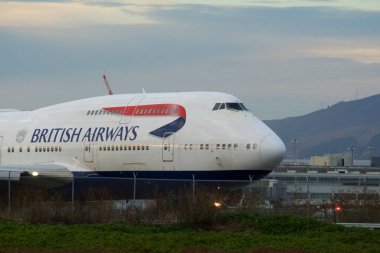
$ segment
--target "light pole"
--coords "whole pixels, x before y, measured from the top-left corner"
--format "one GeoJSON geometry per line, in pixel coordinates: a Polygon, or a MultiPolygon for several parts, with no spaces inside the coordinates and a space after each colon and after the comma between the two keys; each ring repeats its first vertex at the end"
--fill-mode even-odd
{"type": "Polygon", "coordinates": [[[372,152],[375,147],[373,145],[369,144],[368,147],[369,151],[369,155],[370,165],[372,168],[372,152]]]}
{"type": "Polygon", "coordinates": [[[369,155],[371,157],[369,157],[371,161],[372,156],[372,152],[375,147],[373,145],[369,144],[368,147],[369,151],[369,155]]]}
{"type": "Polygon", "coordinates": [[[293,145],[293,165],[297,164],[296,163],[296,144],[298,141],[295,137],[292,141],[293,145]]]}
{"type": "Polygon", "coordinates": [[[357,149],[352,145],[347,149],[351,151],[351,166],[354,166],[354,149],[357,149]]]}

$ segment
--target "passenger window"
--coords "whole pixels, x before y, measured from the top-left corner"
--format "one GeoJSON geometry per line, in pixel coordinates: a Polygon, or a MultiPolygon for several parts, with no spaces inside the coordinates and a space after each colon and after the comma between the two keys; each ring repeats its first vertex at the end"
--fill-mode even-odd
{"type": "Polygon", "coordinates": [[[131,145],[128,145],[128,150],[131,151],[132,149],[131,145]]]}
{"type": "Polygon", "coordinates": [[[228,149],[231,150],[232,148],[232,144],[228,144],[228,149]]]}
{"type": "Polygon", "coordinates": [[[141,147],[142,150],[145,150],[145,146],[143,144],[141,147]]]}
{"type": "Polygon", "coordinates": [[[193,148],[193,144],[190,144],[189,147],[190,150],[194,149],[193,148]]]}
{"type": "Polygon", "coordinates": [[[252,147],[254,149],[258,148],[257,147],[257,144],[253,144],[252,147]]]}
{"type": "Polygon", "coordinates": [[[47,152],[50,152],[50,147],[47,147],[47,152]]]}
{"type": "Polygon", "coordinates": [[[90,115],[90,111],[87,111],[87,115],[90,115]]]}
{"type": "Polygon", "coordinates": [[[38,147],[35,147],[35,152],[38,152],[38,147]]]}
{"type": "Polygon", "coordinates": [[[249,150],[250,148],[250,144],[246,144],[246,149],[249,150]]]}
{"type": "Polygon", "coordinates": [[[184,147],[185,150],[189,149],[188,148],[188,144],[185,144],[184,147]]]}
{"type": "Polygon", "coordinates": [[[204,148],[204,144],[200,144],[200,150],[203,150],[204,148]]]}
{"type": "Polygon", "coordinates": [[[22,147],[19,147],[19,152],[22,152],[22,147]]]}
{"type": "Polygon", "coordinates": [[[112,144],[111,149],[112,152],[113,150],[114,152],[115,148],[112,144]]]}
{"type": "Polygon", "coordinates": [[[238,149],[238,144],[235,143],[234,145],[234,149],[238,149]]]}
{"type": "Polygon", "coordinates": [[[150,146],[149,148],[149,145],[146,145],[146,150],[149,150],[150,146]]]}
{"type": "Polygon", "coordinates": [[[39,147],[39,152],[42,152],[42,147],[39,147]]]}
{"type": "Polygon", "coordinates": [[[217,144],[216,147],[217,150],[221,149],[220,148],[220,144],[217,144]]]}
{"type": "Polygon", "coordinates": [[[27,147],[27,152],[30,152],[30,147],[27,147]]]}
{"type": "Polygon", "coordinates": [[[140,146],[138,144],[137,148],[138,152],[140,150],[140,146]]]}
{"type": "Polygon", "coordinates": [[[60,145],[59,150],[60,153],[62,151],[62,147],[60,145]]]}
{"type": "Polygon", "coordinates": [[[222,144],[222,149],[225,150],[226,148],[226,144],[222,144]]]}
{"type": "Polygon", "coordinates": [[[102,151],[102,146],[99,146],[99,151],[102,151]]]}
{"type": "Polygon", "coordinates": [[[11,150],[9,146],[8,149],[8,153],[12,151],[11,150]]]}
{"type": "Polygon", "coordinates": [[[209,148],[209,144],[205,144],[205,149],[208,150],[209,148]]]}
{"type": "Polygon", "coordinates": [[[136,150],[136,148],[133,144],[133,150],[136,150]]]}
{"type": "Polygon", "coordinates": [[[119,149],[118,145],[117,147],[116,145],[115,150],[118,151],[119,149]]]}

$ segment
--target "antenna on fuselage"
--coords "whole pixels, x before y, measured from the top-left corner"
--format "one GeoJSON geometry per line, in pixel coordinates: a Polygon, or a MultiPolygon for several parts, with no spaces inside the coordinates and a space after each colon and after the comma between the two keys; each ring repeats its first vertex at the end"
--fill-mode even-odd
{"type": "Polygon", "coordinates": [[[110,86],[107,78],[105,72],[103,75],[103,78],[105,82],[106,87],[108,91],[109,95],[113,95],[113,92],[111,86],[110,86]]]}

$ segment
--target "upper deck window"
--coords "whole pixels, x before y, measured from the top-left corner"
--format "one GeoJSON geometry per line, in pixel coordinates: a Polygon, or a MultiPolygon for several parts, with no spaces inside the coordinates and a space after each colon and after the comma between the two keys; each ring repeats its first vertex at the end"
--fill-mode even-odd
{"type": "Polygon", "coordinates": [[[216,103],[213,108],[213,110],[221,110],[225,109],[235,111],[249,111],[244,105],[243,103],[216,103]]]}

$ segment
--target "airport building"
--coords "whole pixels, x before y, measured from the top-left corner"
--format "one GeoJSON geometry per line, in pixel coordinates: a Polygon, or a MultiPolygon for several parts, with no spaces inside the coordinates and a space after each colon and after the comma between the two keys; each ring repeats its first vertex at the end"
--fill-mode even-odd
{"type": "Polygon", "coordinates": [[[348,166],[352,166],[352,157],[350,156],[345,155],[327,154],[328,155],[318,156],[314,156],[310,158],[310,165],[313,166],[338,166],[343,167],[348,166]]]}
{"type": "MultiPolygon", "coordinates": [[[[372,195],[375,199],[380,199],[380,168],[356,167],[316,166],[280,166],[266,177],[264,181],[255,186],[262,194],[266,199],[280,201],[284,203],[294,202],[303,203],[307,202],[312,203],[330,202],[338,196],[345,195],[350,195],[350,198],[360,198],[363,194],[372,195]]],[[[331,162],[335,162],[333,158],[331,162]]]]}
{"type": "Polygon", "coordinates": [[[372,157],[371,160],[371,167],[380,167],[380,157],[372,157]]]}

